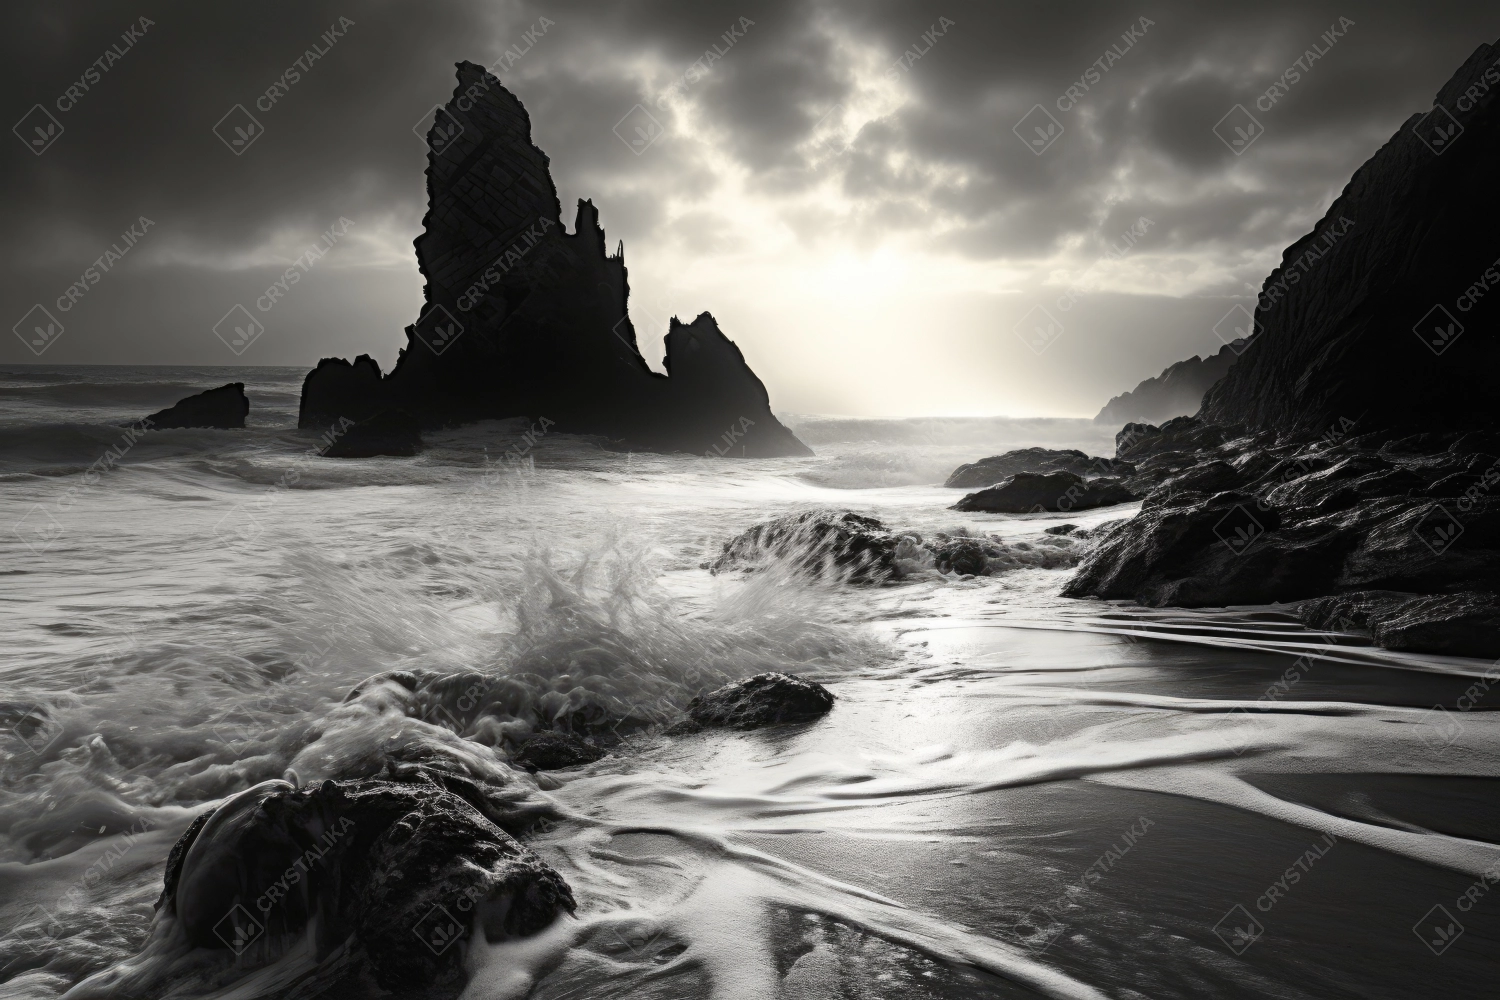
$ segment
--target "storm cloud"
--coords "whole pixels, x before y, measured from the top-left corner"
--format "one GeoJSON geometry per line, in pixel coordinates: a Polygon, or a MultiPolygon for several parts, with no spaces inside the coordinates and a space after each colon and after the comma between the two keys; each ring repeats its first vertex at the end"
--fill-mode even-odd
{"type": "Polygon", "coordinates": [[[1078,4],[837,2],[384,3],[316,2],[226,5],[108,2],[28,4],[12,12],[4,42],[6,89],[16,136],[0,160],[5,232],[0,313],[18,322],[40,303],[66,330],[42,355],[8,334],[0,364],[314,364],[320,356],[372,352],[388,367],[422,299],[411,243],[422,223],[426,147],[413,127],[451,94],[457,59],[489,64],[531,111],[535,142],[549,154],[567,219],[575,198],[592,197],[611,241],[624,240],[643,343],[663,334],[667,316],[710,309],[767,383],[777,407],[797,412],[1083,414],[1174,360],[1219,348],[1212,326],[1236,302],[1249,303],[1284,247],[1309,230],[1358,166],[1432,95],[1477,45],[1500,36],[1500,11],[1491,4],[1078,4]],[[213,334],[214,325],[238,303],[262,319],[267,332],[241,355],[213,334]],[[1063,328],[1040,352],[1025,333],[1038,306],[1063,328]],[[296,264],[340,218],[353,223],[310,267],[296,264]],[[254,304],[289,266],[304,272],[266,311],[254,304]]]}

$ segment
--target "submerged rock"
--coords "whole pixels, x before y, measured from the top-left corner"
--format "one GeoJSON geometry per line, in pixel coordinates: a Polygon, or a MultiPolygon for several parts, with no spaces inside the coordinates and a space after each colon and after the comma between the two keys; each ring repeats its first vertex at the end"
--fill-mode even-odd
{"type": "Polygon", "coordinates": [[[548,732],[535,735],[522,742],[511,757],[512,762],[531,771],[546,771],[591,763],[606,756],[605,750],[576,736],[565,733],[548,732]]]}
{"type": "Polygon", "coordinates": [[[486,419],[548,418],[560,432],[602,435],[620,447],[726,457],[758,457],[812,454],[772,413],[766,388],[707,311],[688,324],[672,317],[664,336],[666,377],[652,371],[638,349],[637,332],[627,310],[629,289],[622,248],[610,255],[594,203],[580,199],[572,233],[566,233],[547,155],[531,142],[531,119],[519,100],[483,67],[468,61],[457,64],[457,87],[430,130],[427,176],[428,210],[415,246],[426,299],[394,369],[385,376],[367,355],[350,362],[325,358],[304,380],[298,426],[317,429],[341,418],[360,422],[386,409],[403,408],[425,429],[486,419]]]}
{"type": "Polygon", "coordinates": [[[1140,499],[1115,478],[1101,478],[1089,480],[1070,472],[1056,472],[1046,474],[1018,473],[992,487],[967,495],[949,509],[971,512],[1013,513],[1067,512],[1121,504],[1140,499]]]}
{"type": "Polygon", "coordinates": [[[325,457],[352,458],[383,456],[410,456],[421,452],[422,446],[419,421],[404,410],[386,410],[360,421],[345,429],[322,453],[325,457]]]}
{"type": "Polygon", "coordinates": [[[1057,450],[1034,447],[1016,450],[960,466],[950,475],[944,485],[953,488],[980,488],[990,486],[1018,473],[1046,473],[1063,471],[1086,477],[1127,475],[1135,470],[1129,463],[1110,458],[1090,456],[1081,451],[1071,449],[1057,450]]]}
{"type": "Polygon", "coordinates": [[[184,398],[173,406],[150,415],[144,420],[154,429],[191,428],[243,429],[249,409],[249,402],[244,393],[244,382],[235,382],[184,398]]]}
{"type": "Polygon", "coordinates": [[[301,790],[284,781],[268,781],[236,795],[194,822],[169,855],[159,907],[175,917],[188,943],[201,949],[230,950],[243,961],[269,961],[286,951],[310,925],[316,928],[315,952],[319,961],[352,938],[384,989],[399,990],[455,982],[462,978],[461,949],[449,946],[468,937],[475,915],[490,942],[535,934],[576,905],[564,879],[491,820],[483,788],[468,779],[423,768],[392,768],[391,779],[328,780],[301,790]]]}
{"type": "Polygon", "coordinates": [[[835,696],[821,685],[790,674],[768,672],[729,684],[693,699],[688,705],[689,731],[701,728],[724,728],[751,729],[778,724],[811,721],[824,715],[833,707],[835,696]]]}
{"type": "Polygon", "coordinates": [[[849,512],[808,511],[783,516],[753,526],[723,545],[720,556],[708,567],[715,574],[737,568],[757,568],[771,559],[779,559],[813,575],[840,577],[854,583],[883,582],[900,576],[894,557],[901,537],[892,533],[877,519],[849,512]]]}

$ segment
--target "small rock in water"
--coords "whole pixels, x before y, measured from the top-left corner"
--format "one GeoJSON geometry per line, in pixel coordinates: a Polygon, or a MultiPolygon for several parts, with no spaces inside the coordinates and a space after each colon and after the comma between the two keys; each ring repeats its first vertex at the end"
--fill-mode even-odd
{"type": "Polygon", "coordinates": [[[591,763],[606,756],[606,751],[571,734],[552,732],[545,732],[530,737],[521,744],[511,758],[513,762],[533,772],[552,770],[591,763]]]}
{"type": "Polygon", "coordinates": [[[890,533],[883,523],[873,518],[849,512],[809,511],[782,516],[753,526],[725,544],[719,557],[709,568],[715,574],[734,568],[752,568],[769,558],[783,558],[810,574],[845,573],[849,582],[882,582],[901,575],[893,557],[901,537],[890,533]]]}
{"type": "Polygon", "coordinates": [[[1057,525],[1044,529],[1044,533],[1051,535],[1064,536],[1069,536],[1078,531],[1079,525],[1071,523],[1064,523],[1066,524],[1057,525]]]}
{"type": "Polygon", "coordinates": [[[689,722],[673,729],[690,732],[700,728],[729,728],[750,729],[779,724],[809,721],[825,715],[833,707],[834,695],[821,685],[796,676],[777,672],[768,672],[735,682],[693,699],[688,706],[689,722]]]}
{"type": "Polygon", "coordinates": [[[249,409],[249,402],[244,393],[244,382],[235,382],[184,398],[172,407],[154,413],[145,419],[152,429],[196,428],[243,429],[249,409]]]}
{"type": "Polygon", "coordinates": [[[989,488],[967,495],[950,509],[968,512],[1015,513],[1064,512],[1116,505],[1140,499],[1116,478],[1105,477],[1089,480],[1070,472],[1060,471],[1046,474],[1018,473],[989,488]]]}

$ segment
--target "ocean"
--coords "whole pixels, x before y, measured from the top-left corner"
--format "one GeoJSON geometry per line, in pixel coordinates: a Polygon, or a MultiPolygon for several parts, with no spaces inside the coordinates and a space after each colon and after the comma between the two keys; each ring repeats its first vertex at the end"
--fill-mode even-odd
{"type": "Polygon", "coordinates": [[[298,950],[228,986],[202,987],[173,955],[143,954],[168,850],[198,811],[250,785],[290,773],[301,783],[353,774],[389,740],[427,740],[499,773],[553,816],[528,842],[571,883],[580,908],[534,940],[464,944],[469,998],[517,998],[1392,997],[1491,994],[1500,926],[1500,872],[1496,666],[1477,661],[1381,651],[1355,638],[1306,631],[1274,607],[1172,612],[1057,596],[1084,547],[1044,532],[1065,520],[1089,527],[1134,513],[1134,504],[1070,516],[959,514],[941,481],[960,463],[1034,444],[1112,455],[1114,429],[1085,420],[988,418],[876,419],[783,415],[816,457],[754,460],[618,452],[519,418],[430,433],[417,458],[332,459],[319,455],[326,431],[295,429],[302,368],[16,366],[0,371],[0,589],[0,996],[337,996],[332,973],[298,950]],[[956,576],[918,565],[897,585],[867,587],[785,571],[712,575],[706,566],[735,533],[778,514],[814,508],[856,511],[906,531],[997,536],[1005,557],[992,576],[956,576]],[[822,681],[839,699],[821,722],[754,732],[667,736],[661,729],[702,689],[770,669],[822,681]],[[481,723],[344,702],[361,679],[397,668],[507,676],[524,711],[481,723]],[[581,769],[532,775],[508,768],[504,751],[538,716],[632,720],[611,756],[581,769]],[[246,430],[140,430],[139,419],[193,392],[241,380],[252,403],[246,430]]]}

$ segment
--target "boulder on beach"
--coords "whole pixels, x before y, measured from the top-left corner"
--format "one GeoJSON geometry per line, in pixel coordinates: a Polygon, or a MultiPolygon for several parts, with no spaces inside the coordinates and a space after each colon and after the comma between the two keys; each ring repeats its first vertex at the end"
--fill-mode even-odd
{"type": "Polygon", "coordinates": [[[315,928],[314,959],[322,960],[352,937],[380,987],[394,992],[460,981],[463,949],[447,945],[469,937],[475,919],[489,942],[533,935],[576,907],[570,889],[561,876],[492,820],[481,785],[457,776],[394,766],[388,779],[329,780],[300,789],[285,781],[268,781],[237,794],[194,822],[170,853],[158,907],[175,918],[174,928],[189,946],[232,953],[242,965],[270,962],[295,946],[309,928],[315,928]]]}
{"type": "Polygon", "coordinates": [[[991,487],[965,496],[949,509],[970,512],[1011,513],[1072,512],[1126,503],[1139,499],[1119,479],[1106,477],[1089,480],[1070,472],[1061,471],[1050,473],[1018,473],[991,487]]]}
{"type": "Polygon", "coordinates": [[[610,253],[595,205],[580,198],[571,234],[566,231],[548,157],[531,141],[531,119],[519,100],[483,67],[466,60],[457,64],[457,87],[431,126],[426,170],[428,207],[415,247],[426,298],[393,370],[386,375],[366,354],[352,362],[325,358],[304,380],[298,426],[317,430],[343,418],[359,422],[388,409],[405,409],[425,430],[488,419],[546,417],[562,432],[603,436],[616,447],[732,458],[808,455],[812,452],[773,415],[766,388],[708,311],[687,322],[672,316],[663,335],[665,376],[653,371],[642,356],[628,306],[629,289],[623,246],[610,253]]]}
{"type": "Polygon", "coordinates": [[[945,487],[974,489],[990,486],[1018,473],[1046,473],[1064,471],[1084,477],[1113,476],[1127,475],[1135,470],[1130,464],[1116,459],[1088,455],[1082,451],[1071,449],[1049,449],[1033,447],[1015,450],[959,466],[944,483],[945,487]]]}
{"type": "Polygon", "coordinates": [[[249,402],[244,392],[244,382],[234,382],[184,398],[173,406],[150,415],[145,420],[152,429],[196,428],[243,429],[249,410],[249,402]]]}
{"type": "Polygon", "coordinates": [[[769,672],[735,682],[694,698],[688,705],[688,723],[673,728],[678,733],[710,728],[752,729],[779,724],[811,721],[829,713],[835,701],[834,695],[821,685],[790,674],[769,672]]]}

